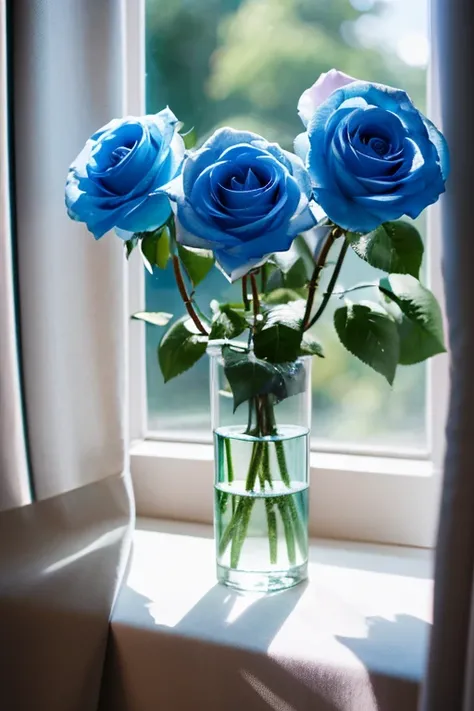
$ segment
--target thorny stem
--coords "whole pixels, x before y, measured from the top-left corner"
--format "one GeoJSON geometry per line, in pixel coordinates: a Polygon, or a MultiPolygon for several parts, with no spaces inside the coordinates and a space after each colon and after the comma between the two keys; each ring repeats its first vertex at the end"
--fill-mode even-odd
{"type": "Polygon", "coordinates": [[[263,264],[261,268],[261,289],[262,293],[266,293],[267,282],[267,278],[268,274],[267,269],[267,264],[263,264]]]}
{"type": "Polygon", "coordinates": [[[200,333],[207,336],[208,335],[207,331],[203,325],[194,309],[192,301],[188,295],[181,271],[178,255],[173,255],[173,265],[174,273],[179,292],[189,315],[196,326],[200,333]]]}
{"type": "Polygon", "coordinates": [[[312,327],[319,319],[322,315],[332,295],[349,245],[348,241],[344,239],[336,264],[326,291],[323,296],[322,301],[316,313],[305,328],[308,329],[312,327]]]}
{"type": "Polygon", "coordinates": [[[259,299],[258,288],[256,278],[256,274],[252,272],[250,276],[252,291],[252,302],[254,317],[254,327],[255,327],[258,316],[260,312],[260,304],[259,299]]]}
{"type": "Polygon", "coordinates": [[[249,311],[250,309],[250,305],[248,297],[248,277],[249,276],[245,275],[242,278],[242,297],[245,311],[249,311]]]}
{"type": "Polygon", "coordinates": [[[321,273],[325,265],[330,250],[335,240],[339,236],[340,232],[339,227],[334,227],[329,233],[316,262],[312,276],[309,284],[308,295],[305,312],[302,323],[302,330],[305,331],[309,328],[309,324],[315,295],[321,273]]]}

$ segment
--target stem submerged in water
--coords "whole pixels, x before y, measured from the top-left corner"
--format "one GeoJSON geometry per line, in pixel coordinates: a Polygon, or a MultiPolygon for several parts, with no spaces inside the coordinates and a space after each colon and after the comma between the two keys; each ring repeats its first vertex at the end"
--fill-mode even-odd
{"type": "Polygon", "coordinates": [[[232,458],[231,446],[231,442],[229,439],[225,439],[225,449],[227,465],[227,479],[229,483],[234,482],[234,474],[232,458]]]}
{"type": "Polygon", "coordinates": [[[263,481],[268,483],[271,489],[273,487],[273,483],[271,474],[270,463],[270,457],[269,446],[270,446],[268,442],[264,442],[264,448],[262,458],[262,465],[263,481]]]}
{"type": "Polygon", "coordinates": [[[230,560],[231,568],[237,568],[239,561],[243,545],[245,541],[253,507],[256,499],[245,499],[245,506],[240,517],[236,532],[232,540],[230,560]]]}
{"type": "MultiPolygon", "coordinates": [[[[249,402],[249,414],[246,434],[254,438],[245,484],[245,491],[252,495],[232,496],[233,506],[231,518],[225,529],[219,532],[219,555],[223,555],[230,544],[230,566],[233,570],[238,568],[256,501],[264,494],[265,514],[268,532],[269,562],[272,566],[277,564],[278,556],[278,513],[282,523],[289,565],[296,565],[296,549],[304,560],[307,553],[306,534],[303,521],[304,513],[299,510],[292,498],[291,479],[286,456],[284,441],[278,438],[278,433],[273,406],[267,395],[260,395],[249,402]],[[272,464],[276,461],[281,481],[288,490],[287,494],[271,494],[274,487],[274,479],[272,473],[272,464]]],[[[232,484],[238,474],[234,469],[232,457],[232,440],[225,440],[224,451],[228,483],[232,484]]]]}
{"type": "Polygon", "coordinates": [[[275,565],[277,562],[277,540],[278,536],[277,531],[277,521],[276,514],[274,510],[274,504],[273,499],[269,498],[265,500],[266,516],[267,520],[269,544],[269,548],[270,564],[275,565]]]}
{"type": "Polygon", "coordinates": [[[275,443],[275,445],[277,460],[280,471],[281,478],[284,484],[289,488],[291,487],[291,483],[286,461],[283,441],[277,440],[275,443]]]}
{"type": "Polygon", "coordinates": [[[287,549],[288,558],[290,565],[295,565],[296,561],[295,538],[291,518],[289,514],[286,498],[277,499],[277,504],[280,511],[284,529],[287,549]]]}
{"type": "Polygon", "coordinates": [[[294,501],[290,496],[287,500],[288,504],[288,508],[290,516],[295,532],[296,539],[301,556],[305,558],[307,554],[307,537],[301,518],[294,501]]]}
{"type": "Polygon", "coordinates": [[[254,443],[248,471],[245,486],[246,491],[250,492],[254,490],[255,485],[259,470],[261,460],[263,452],[263,442],[258,441],[254,443]]]}

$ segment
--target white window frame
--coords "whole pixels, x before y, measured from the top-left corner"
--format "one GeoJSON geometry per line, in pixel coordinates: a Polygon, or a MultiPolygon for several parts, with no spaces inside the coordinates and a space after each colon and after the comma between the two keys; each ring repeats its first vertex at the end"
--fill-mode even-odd
{"type": "MultiPolygon", "coordinates": [[[[426,547],[434,546],[444,449],[444,432],[449,386],[448,355],[441,355],[428,363],[427,403],[429,448],[425,451],[397,453],[386,449],[323,444],[311,452],[310,531],[314,536],[426,547]]],[[[166,440],[160,440],[147,430],[147,407],[145,345],[145,325],[135,321],[129,327],[129,384],[131,465],[138,515],[189,521],[212,522],[213,453],[211,444],[185,442],[168,435],[166,440]]],[[[125,92],[126,114],[145,114],[145,0],[123,0],[126,15],[125,92]]],[[[428,216],[430,243],[428,266],[428,282],[444,309],[438,206],[434,206],[428,216]]],[[[144,267],[137,255],[132,255],[129,265],[129,298],[126,307],[128,315],[145,309],[144,267]]]]}

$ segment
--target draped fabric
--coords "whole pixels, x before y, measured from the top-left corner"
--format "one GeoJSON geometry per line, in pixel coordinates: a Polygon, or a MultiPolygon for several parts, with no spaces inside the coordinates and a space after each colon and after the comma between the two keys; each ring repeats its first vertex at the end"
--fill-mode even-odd
{"type": "Polygon", "coordinates": [[[0,17],[0,218],[0,421],[0,511],[31,502],[27,464],[18,361],[17,329],[15,315],[15,286],[12,268],[13,248],[11,236],[10,189],[11,174],[9,156],[9,138],[7,77],[7,21],[5,3],[2,3],[0,17]]]}
{"type": "Polygon", "coordinates": [[[93,131],[123,111],[123,9],[121,0],[3,0],[0,4],[0,432],[0,670],[1,707],[7,710],[95,711],[98,702],[110,613],[128,556],[133,510],[126,446],[125,357],[126,350],[125,269],[122,251],[113,236],[96,243],[83,226],[69,221],[64,206],[64,183],[69,163],[93,131]]]}
{"type": "Polygon", "coordinates": [[[474,3],[470,0],[433,0],[434,42],[443,128],[451,148],[452,168],[446,196],[442,203],[444,252],[443,268],[445,281],[451,355],[451,391],[447,430],[447,448],[436,559],[434,619],[429,664],[422,705],[422,711],[472,711],[474,704],[474,380],[472,372],[474,357],[474,343],[472,273],[474,262],[474,241],[472,237],[472,174],[474,162],[473,122],[474,96],[472,89],[474,66],[474,3]]]}

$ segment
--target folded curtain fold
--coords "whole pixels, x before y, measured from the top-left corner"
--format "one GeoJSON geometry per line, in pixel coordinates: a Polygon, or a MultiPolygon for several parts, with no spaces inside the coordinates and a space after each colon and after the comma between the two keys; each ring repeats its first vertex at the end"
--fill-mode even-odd
{"type": "Polygon", "coordinates": [[[64,184],[69,161],[95,128],[124,113],[122,70],[124,22],[121,0],[51,0],[18,0],[0,3],[0,51],[9,64],[2,63],[0,117],[0,639],[0,684],[4,709],[32,709],[52,711],[97,711],[110,614],[128,557],[134,512],[127,454],[125,358],[126,354],[125,269],[122,252],[113,239],[104,238],[98,246],[82,225],[69,222],[64,205],[64,184]]]}

